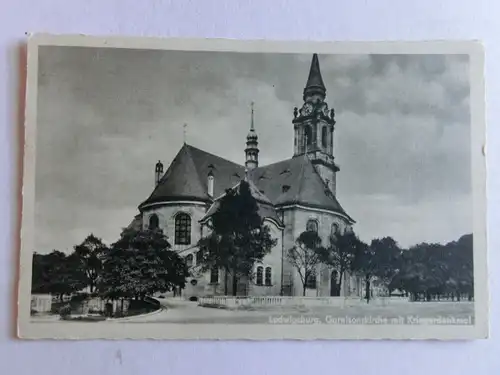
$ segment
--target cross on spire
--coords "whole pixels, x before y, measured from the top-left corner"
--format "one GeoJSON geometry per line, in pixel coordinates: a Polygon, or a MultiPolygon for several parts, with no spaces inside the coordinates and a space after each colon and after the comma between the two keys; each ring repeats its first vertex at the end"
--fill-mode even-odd
{"type": "Polygon", "coordinates": [[[186,144],[187,132],[187,125],[185,122],[183,125],[183,143],[186,144]]]}

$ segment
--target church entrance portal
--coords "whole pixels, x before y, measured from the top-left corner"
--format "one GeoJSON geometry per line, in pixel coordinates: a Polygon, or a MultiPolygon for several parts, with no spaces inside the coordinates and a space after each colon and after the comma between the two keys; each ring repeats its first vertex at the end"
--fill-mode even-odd
{"type": "Polygon", "coordinates": [[[333,270],[331,274],[330,283],[330,296],[340,296],[340,292],[337,280],[338,278],[338,272],[335,270],[333,270]]]}

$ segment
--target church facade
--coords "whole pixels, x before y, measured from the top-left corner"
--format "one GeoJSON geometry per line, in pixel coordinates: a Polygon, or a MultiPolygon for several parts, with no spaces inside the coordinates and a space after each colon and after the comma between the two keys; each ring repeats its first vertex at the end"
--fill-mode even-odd
{"type": "MultiPolygon", "coordinates": [[[[314,53],[303,97],[303,105],[293,111],[294,151],[291,158],[265,166],[259,165],[258,137],[253,120],[253,107],[251,124],[246,142],[244,166],[186,144],[183,145],[165,173],[161,161],[155,165],[155,188],[149,197],[139,205],[139,213],[129,226],[139,228],[160,228],[168,237],[174,250],[185,257],[191,272],[191,277],[182,293],[185,297],[232,294],[232,282],[225,288],[225,276],[222,270],[215,269],[205,273],[200,272],[197,263],[197,241],[208,234],[206,224],[227,189],[237,189],[242,180],[246,180],[259,207],[259,213],[277,242],[269,254],[255,266],[253,278],[238,283],[237,295],[266,296],[302,296],[304,289],[298,272],[286,259],[286,252],[294,246],[298,236],[306,230],[316,230],[326,245],[331,234],[351,230],[355,222],[345,211],[338,201],[336,191],[336,175],[339,169],[334,160],[334,147],[335,113],[326,103],[326,89],[321,74],[318,56],[314,53]]],[[[359,296],[362,292],[362,286],[356,277],[345,275],[340,292],[336,286],[339,281],[336,271],[320,265],[305,287],[305,296],[359,296]]]]}

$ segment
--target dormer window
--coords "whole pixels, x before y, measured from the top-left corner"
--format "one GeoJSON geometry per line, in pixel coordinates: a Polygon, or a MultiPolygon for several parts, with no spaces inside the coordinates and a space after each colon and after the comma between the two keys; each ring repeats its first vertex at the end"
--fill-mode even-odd
{"type": "Polygon", "coordinates": [[[285,193],[289,191],[290,187],[289,185],[283,185],[282,188],[282,193],[285,193]]]}
{"type": "Polygon", "coordinates": [[[213,197],[214,191],[214,176],[211,170],[208,174],[207,179],[207,192],[210,197],[213,197]]]}

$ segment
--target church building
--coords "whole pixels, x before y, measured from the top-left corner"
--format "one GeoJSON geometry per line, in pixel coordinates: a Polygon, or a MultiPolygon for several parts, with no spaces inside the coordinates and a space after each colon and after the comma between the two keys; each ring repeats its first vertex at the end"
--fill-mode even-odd
{"type": "MultiPolygon", "coordinates": [[[[237,295],[262,296],[302,296],[304,290],[298,271],[287,261],[286,254],[301,233],[307,230],[316,230],[326,246],[331,234],[350,230],[355,222],[340,205],[336,192],[336,176],[339,169],[334,160],[335,111],[326,104],[326,89],[321,74],[318,56],[314,53],[306,85],[303,91],[303,103],[300,109],[295,107],[290,128],[294,133],[294,147],[291,158],[268,165],[259,165],[259,153],[258,138],[253,119],[253,104],[250,129],[246,141],[244,166],[184,143],[165,173],[162,162],[158,162],[155,167],[155,188],[149,197],[139,205],[139,213],[129,226],[139,228],[160,228],[168,237],[173,249],[184,256],[191,271],[191,277],[182,293],[187,297],[195,296],[224,295],[224,271],[215,269],[206,273],[201,273],[197,264],[197,241],[208,234],[206,223],[217,209],[219,200],[223,197],[227,189],[238,189],[242,180],[246,180],[259,207],[259,213],[277,242],[269,254],[260,262],[255,265],[254,276],[238,285],[237,295]]],[[[362,289],[358,279],[346,274],[340,292],[336,286],[339,280],[336,271],[318,265],[316,275],[310,278],[306,286],[306,296],[344,296],[361,295],[362,289]]],[[[232,294],[232,282],[228,282],[228,295],[232,294]]]]}

